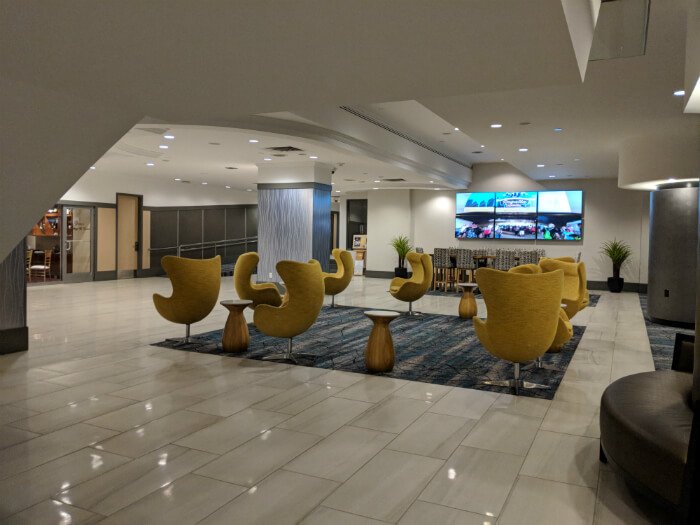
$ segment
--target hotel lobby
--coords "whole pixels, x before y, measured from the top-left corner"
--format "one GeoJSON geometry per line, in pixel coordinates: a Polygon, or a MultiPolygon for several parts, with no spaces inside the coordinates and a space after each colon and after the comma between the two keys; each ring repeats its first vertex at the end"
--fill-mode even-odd
{"type": "Polygon", "coordinates": [[[700,424],[692,417],[700,404],[700,352],[695,346],[699,262],[700,100],[700,0],[386,1],[262,1],[48,3],[7,1],[0,12],[0,122],[0,201],[7,217],[0,231],[0,524],[465,524],[469,525],[698,523],[700,519],[700,424]]]}

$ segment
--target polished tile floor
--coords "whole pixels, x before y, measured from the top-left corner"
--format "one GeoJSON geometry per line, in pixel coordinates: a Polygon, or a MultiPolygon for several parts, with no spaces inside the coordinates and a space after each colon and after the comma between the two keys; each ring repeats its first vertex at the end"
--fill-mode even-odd
{"type": "MultiPolygon", "coordinates": [[[[612,379],[654,368],[637,295],[604,293],[597,307],[582,311],[573,321],[588,328],[553,401],[280,364],[196,354],[153,347],[149,343],[182,334],[183,329],[160,318],[152,307],[151,294],[169,292],[169,282],[162,278],[30,287],[29,291],[30,352],[0,357],[0,518],[1,523],[56,524],[112,523],[361,524],[564,524],[661,523],[664,517],[631,494],[619,477],[598,462],[598,416],[600,393],[612,379]]],[[[401,310],[406,306],[389,297],[386,280],[357,278],[337,300],[341,304],[401,310]]],[[[428,296],[415,305],[425,312],[456,314],[457,298],[428,296]]],[[[227,311],[218,306],[208,318],[194,327],[194,333],[223,327],[227,311]]],[[[221,298],[234,298],[231,277],[223,280],[221,298]]]]}

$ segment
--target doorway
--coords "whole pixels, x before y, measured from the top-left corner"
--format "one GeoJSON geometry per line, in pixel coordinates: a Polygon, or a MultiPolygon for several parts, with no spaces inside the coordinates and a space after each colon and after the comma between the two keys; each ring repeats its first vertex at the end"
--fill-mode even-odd
{"type": "Polygon", "coordinates": [[[140,268],[141,257],[140,236],[140,220],[142,204],[142,195],[117,194],[116,200],[117,230],[117,279],[134,278],[140,268]]]}
{"type": "Polygon", "coordinates": [[[92,281],[94,273],[93,268],[93,208],[88,206],[73,206],[63,205],[62,210],[61,224],[63,247],[61,254],[62,281],[69,283],[92,281]]]}
{"type": "Polygon", "coordinates": [[[331,213],[331,253],[334,248],[339,248],[339,212],[333,211],[331,213]]]}
{"type": "Polygon", "coordinates": [[[355,235],[367,235],[367,199],[349,199],[347,202],[346,227],[346,246],[351,250],[353,246],[353,239],[355,235]]]}

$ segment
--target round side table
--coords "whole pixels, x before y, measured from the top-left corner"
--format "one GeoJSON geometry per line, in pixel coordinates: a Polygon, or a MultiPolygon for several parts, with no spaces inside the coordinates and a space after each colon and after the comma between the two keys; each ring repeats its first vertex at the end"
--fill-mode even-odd
{"type": "Polygon", "coordinates": [[[459,303],[458,312],[460,318],[471,319],[477,315],[477,306],[474,295],[474,290],[479,286],[475,283],[458,283],[459,288],[463,289],[463,293],[459,303]]]}
{"type": "Polygon", "coordinates": [[[365,353],[365,360],[366,368],[371,372],[387,372],[393,369],[395,353],[389,325],[390,322],[400,316],[399,312],[375,310],[377,311],[366,311],[363,313],[375,323],[369,337],[365,353]]]}
{"type": "Polygon", "coordinates": [[[224,329],[222,340],[222,348],[224,352],[246,352],[249,342],[249,330],[243,314],[244,309],[253,303],[251,300],[224,300],[219,303],[230,311],[224,329]]]}

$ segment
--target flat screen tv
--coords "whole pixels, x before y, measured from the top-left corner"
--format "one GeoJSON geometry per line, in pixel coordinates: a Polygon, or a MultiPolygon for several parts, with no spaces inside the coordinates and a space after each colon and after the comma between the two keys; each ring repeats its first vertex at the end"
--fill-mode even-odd
{"type": "Polygon", "coordinates": [[[496,215],[506,214],[509,215],[519,214],[535,216],[537,212],[537,202],[538,192],[500,192],[496,194],[496,215]]]}
{"type": "Polygon", "coordinates": [[[538,198],[537,239],[545,241],[581,241],[583,236],[583,193],[580,189],[571,191],[547,191],[539,192],[538,198]]]}
{"type": "Polygon", "coordinates": [[[497,216],[495,222],[495,239],[521,240],[534,240],[536,237],[536,217],[512,215],[514,216],[497,216]]]}
{"type": "Polygon", "coordinates": [[[578,214],[582,214],[583,210],[583,192],[580,190],[572,191],[546,191],[538,192],[538,213],[555,213],[578,214]]]}
{"type": "Polygon", "coordinates": [[[495,203],[495,193],[456,193],[456,214],[459,215],[467,213],[484,213],[493,214],[495,203]]]}
{"type": "Polygon", "coordinates": [[[493,215],[471,214],[462,214],[456,218],[455,237],[459,239],[490,239],[494,237],[494,219],[493,215]]]}

